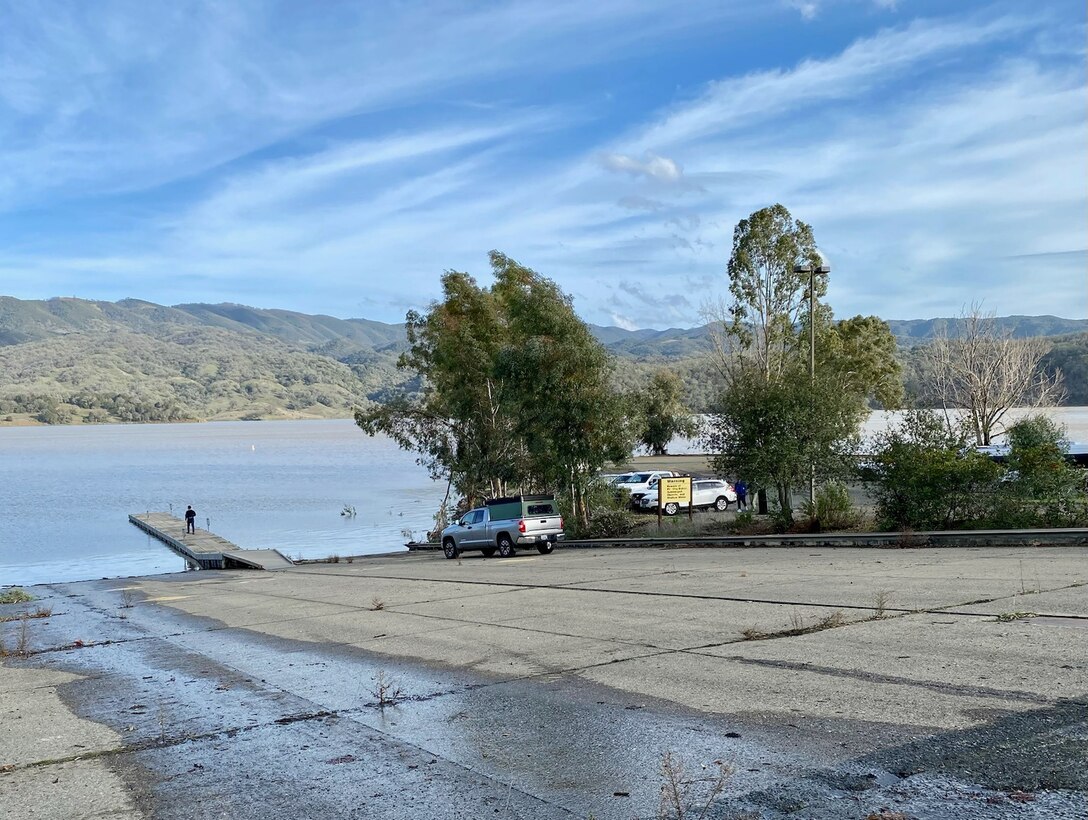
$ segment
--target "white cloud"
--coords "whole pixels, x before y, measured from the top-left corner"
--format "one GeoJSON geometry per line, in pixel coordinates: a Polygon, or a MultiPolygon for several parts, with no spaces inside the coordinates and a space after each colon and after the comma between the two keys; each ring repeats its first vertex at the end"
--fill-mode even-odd
{"type": "Polygon", "coordinates": [[[671,183],[679,182],[683,176],[683,170],[674,160],[656,155],[651,152],[646,152],[642,160],[619,153],[607,153],[602,155],[600,159],[601,165],[608,170],[627,173],[636,176],[645,176],[662,182],[671,183]]]}
{"type": "MultiPolygon", "coordinates": [[[[721,79],[612,136],[577,127],[578,152],[543,153],[548,133],[571,122],[570,110],[520,111],[495,101],[440,110],[414,123],[369,127],[364,135],[305,136],[290,152],[218,168],[215,177],[141,236],[116,238],[100,259],[83,247],[65,256],[0,260],[2,282],[42,276],[56,293],[71,293],[74,282],[111,282],[120,295],[141,295],[141,272],[171,271],[173,301],[215,298],[279,305],[343,315],[364,296],[390,322],[437,296],[438,276],[446,267],[484,273],[486,250],[496,247],[559,281],[587,320],[629,327],[699,323],[693,304],[723,291],[733,225],[752,211],[779,200],[815,228],[820,245],[834,261],[829,294],[838,314],[875,313],[895,318],[953,313],[980,292],[998,312],[1085,313],[1083,255],[1061,256],[1088,247],[1083,56],[1052,51],[1037,59],[1020,45],[1045,27],[1033,19],[992,18],[918,22],[861,38],[830,57],[721,79]]],[[[284,133],[294,134],[345,111],[377,110],[418,94],[464,49],[407,65],[407,77],[388,79],[406,65],[386,53],[370,88],[356,89],[354,73],[337,68],[327,84],[311,68],[271,65],[258,44],[229,83],[226,103],[200,93],[154,114],[146,132],[117,148],[141,156],[108,156],[76,138],[81,96],[73,93],[69,120],[56,119],[59,147],[27,142],[5,158],[27,150],[38,175],[55,158],[62,179],[98,174],[98,185],[135,185],[184,176],[284,133]],[[180,125],[206,102],[230,127],[211,121],[198,151],[180,125]],[[241,122],[265,123],[267,134],[239,135],[241,122]],[[284,118],[270,117],[282,96],[284,118]]],[[[528,19],[460,20],[455,29],[497,41],[484,71],[524,50],[530,40],[558,48],[548,40],[577,25],[606,26],[604,11],[585,11],[582,20],[565,18],[538,6],[528,19]]],[[[34,81],[10,84],[6,105],[47,113],[34,81]]],[[[652,17],[633,6],[623,12],[632,32],[646,33],[652,17]]],[[[201,83],[232,66],[202,59],[201,83]]],[[[451,80],[435,79],[440,99],[451,80]]],[[[9,181],[25,172],[7,163],[9,181]]],[[[93,59],[113,60],[109,48],[93,59]]]]}
{"type": "Polygon", "coordinates": [[[819,11],[819,4],[813,0],[788,0],[788,6],[798,11],[803,19],[807,20],[811,20],[815,18],[819,11]]]}
{"type": "Polygon", "coordinates": [[[0,211],[64,195],[140,191],[199,174],[343,117],[385,112],[445,96],[449,105],[462,95],[470,105],[474,81],[501,76],[545,76],[596,62],[650,36],[669,38],[733,11],[711,0],[692,0],[680,16],[652,3],[603,0],[599,2],[507,0],[461,12],[428,4],[358,3],[325,8],[320,16],[290,5],[220,3],[210,0],[166,6],[102,1],[92,13],[41,13],[17,3],[6,9],[0,32],[0,198],[0,211]]]}

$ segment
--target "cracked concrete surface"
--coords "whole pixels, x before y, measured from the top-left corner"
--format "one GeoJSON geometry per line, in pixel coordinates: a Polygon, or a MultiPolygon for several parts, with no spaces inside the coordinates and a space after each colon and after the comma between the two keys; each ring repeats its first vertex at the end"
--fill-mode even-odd
{"type": "Polygon", "coordinates": [[[745,810],[762,817],[860,818],[887,805],[912,817],[1037,818],[1088,814],[1085,750],[1088,739],[1088,549],[1023,547],[953,550],[795,549],[635,549],[523,555],[511,560],[411,555],[298,567],[282,573],[207,572],[34,588],[54,617],[31,625],[33,656],[0,669],[4,713],[0,799],[29,811],[47,805],[53,778],[79,785],[89,802],[65,813],[25,816],[276,817],[650,817],[656,813],[662,754],[672,750],[695,772],[722,759],[735,770],[710,817],[728,817],[745,810]],[[840,611],[842,626],[770,640],[744,640],[745,632],[779,633],[811,625],[840,611]],[[381,707],[374,690],[380,672],[404,691],[399,705],[381,707]],[[994,614],[1035,611],[1040,617],[999,623],[994,614]]]}

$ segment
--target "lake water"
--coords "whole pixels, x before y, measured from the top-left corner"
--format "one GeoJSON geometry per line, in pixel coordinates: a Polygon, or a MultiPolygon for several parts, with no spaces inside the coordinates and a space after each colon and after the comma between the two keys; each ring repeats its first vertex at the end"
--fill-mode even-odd
{"type": "MultiPolygon", "coordinates": [[[[234,422],[192,424],[10,427],[0,429],[0,585],[21,585],[182,571],[184,560],[127,522],[128,513],[171,510],[179,516],[189,503],[197,510],[199,524],[245,548],[277,548],[292,558],[323,558],[332,555],[361,555],[404,550],[405,530],[420,539],[433,525],[432,517],[445,492],[445,484],[433,482],[410,454],[399,450],[388,438],[368,438],[349,420],[234,422]],[[353,519],[339,515],[345,505],[353,505],[358,513],[353,519]]],[[[1088,442],[1088,407],[1069,407],[1049,411],[1075,441],[1088,442]]],[[[893,422],[899,414],[874,413],[865,427],[867,436],[893,422]]],[[[669,446],[672,453],[699,452],[698,442],[678,441],[669,446]]]]}
{"type": "Polygon", "coordinates": [[[198,512],[197,523],[245,548],[278,548],[292,559],[402,551],[407,529],[419,537],[433,526],[433,515],[444,494],[446,485],[431,481],[425,470],[387,438],[369,438],[349,420],[190,423],[186,424],[16,427],[0,429],[0,585],[20,585],[181,571],[185,561],[128,522],[128,513],[171,509],[180,516],[188,503],[198,512]],[[355,518],[340,516],[345,504],[356,507],[355,518]]]}
{"type": "MultiPolygon", "coordinates": [[[[1006,424],[1012,424],[1016,420],[1035,413],[1044,412],[1055,421],[1065,427],[1067,437],[1071,442],[1088,443],[1088,407],[1080,406],[1046,408],[1045,411],[1037,409],[1014,408],[1010,410],[1006,418],[1001,421],[1006,424]]],[[[863,426],[862,434],[867,439],[902,419],[903,413],[899,411],[874,411],[863,426]]],[[[995,440],[1000,443],[1004,437],[998,436],[995,440]]]]}

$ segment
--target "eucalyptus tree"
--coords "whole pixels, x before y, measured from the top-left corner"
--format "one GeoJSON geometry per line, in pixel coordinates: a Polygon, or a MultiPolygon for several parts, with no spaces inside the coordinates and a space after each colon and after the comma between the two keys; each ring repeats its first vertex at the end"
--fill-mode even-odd
{"type": "Polygon", "coordinates": [[[495,281],[491,288],[481,288],[469,274],[448,271],[442,278],[444,298],[424,314],[409,312],[407,319],[409,350],[398,360],[398,367],[415,373],[423,387],[417,395],[401,391],[374,409],[356,411],[356,423],[369,434],[386,433],[405,449],[417,452],[417,460],[436,478],[446,478],[466,500],[502,496],[514,491],[549,490],[568,494],[578,515],[585,517],[585,494],[591,479],[607,461],[628,456],[631,444],[619,394],[610,386],[610,357],[574,312],[571,299],[549,279],[493,250],[489,256],[495,281]]]}
{"type": "Polygon", "coordinates": [[[894,357],[895,341],[886,323],[874,317],[856,317],[837,324],[825,299],[810,316],[811,296],[826,296],[827,279],[799,272],[796,268],[821,264],[811,226],[793,218],[787,209],[777,204],[754,213],[736,226],[728,268],[730,301],[725,312],[719,311],[714,340],[715,361],[725,381],[706,441],[720,455],[715,462],[718,472],[743,478],[756,485],[774,486],[784,518],[792,520],[792,491],[802,475],[839,476],[850,461],[843,455],[854,449],[858,428],[868,412],[868,401],[874,396],[886,406],[896,406],[902,395],[899,367],[894,357]],[[810,325],[814,331],[818,360],[813,374],[808,371],[810,325]]]}
{"type": "Polygon", "coordinates": [[[720,397],[705,438],[707,448],[718,454],[712,458],[712,467],[721,475],[743,478],[751,485],[774,488],[778,508],[786,522],[792,521],[792,492],[809,480],[811,469],[823,477],[841,477],[851,472],[859,440],[857,431],[867,412],[857,396],[844,389],[844,382],[837,374],[817,371],[816,380],[810,380],[806,368],[794,362],[783,371],[783,378],[767,380],[760,370],[750,364],[736,371],[732,382],[720,397]]]}
{"type": "Polygon", "coordinates": [[[826,312],[827,324],[817,330],[816,373],[833,373],[840,377],[850,393],[866,400],[875,400],[885,409],[895,409],[902,405],[904,392],[902,368],[896,356],[897,343],[887,323],[875,316],[857,316],[834,322],[829,308],[826,312]]]}
{"type": "MultiPolygon", "coordinates": [[[[805,317],[809,276],[796,271],[797,266],[805,264],[817,266],[821,264],[811,226],[793,218],[784,206],[777,204],[755,212],[737,224],[734,231],[732,252],[728,264],[729,290],[731,297],[727,335],[735,341],[734,353],[741,352],[751,359],[767,380],[780,377],[793,356],[797,341],[797,329],[805,317]]],[[[815,295],[820,298],[826,294],[826,280],[819,276],[815,281],[815,295]]]]}
{"type": "Polygon", "coordinates": [[[428,469],[433,479],[445,479],[470,501],[481,496],[505,496],[508,487],[524,478],[514,423],[502,405],[503,386],[493,367],[502,345],[505,323],[495,298],[466,273],[450,271],[441,276],[443,299],[425,313],[410,310],[405,318],[408,350],[398,358],[397,368],[416,374],[422,386],[416,394],[402,388],[374,407],[355,411],[355,421],[368,435],[387,434],[402,448],[417,453],[417,462],[428,469]]]}
{"type": "Polygon", "coordinates": [[[636,435],[638,443],[655,456],[666,455],[669,442],[677,435],[694,436],[699,430],[699,425],[683,402],[684,384],[678,375],[669,369],[659,368],[653,373],[647,386],[633,392],[631,397],[632,415],[636,420],[636,435]]]}

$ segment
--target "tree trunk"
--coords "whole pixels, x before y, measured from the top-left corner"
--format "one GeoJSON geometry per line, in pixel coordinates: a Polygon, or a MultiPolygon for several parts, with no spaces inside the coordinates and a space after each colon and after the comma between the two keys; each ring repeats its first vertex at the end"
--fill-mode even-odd
{"type": "Polygon", "coordinates": [[[790,485],[779,483],[776,486],[780,508],[784,517],[788,522],[792,522],[793,518],[792,511],[792,491],[790,485]]]}

